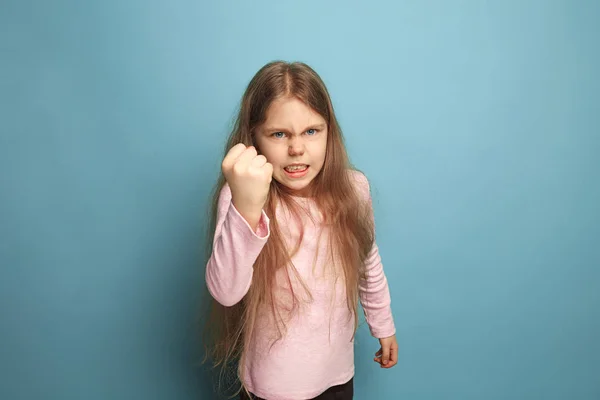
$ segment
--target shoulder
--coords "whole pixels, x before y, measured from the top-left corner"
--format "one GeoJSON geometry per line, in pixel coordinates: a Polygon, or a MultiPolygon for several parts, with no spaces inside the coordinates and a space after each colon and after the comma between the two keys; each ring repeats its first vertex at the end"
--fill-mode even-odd
{"type": "Polygon", "coordinates": [[[370,191],[370,185],[368,179],[365,174],[358,170],[350,169],[349,171],[350,179],[361,198],[368,199],[371,197],[370,191]]]}

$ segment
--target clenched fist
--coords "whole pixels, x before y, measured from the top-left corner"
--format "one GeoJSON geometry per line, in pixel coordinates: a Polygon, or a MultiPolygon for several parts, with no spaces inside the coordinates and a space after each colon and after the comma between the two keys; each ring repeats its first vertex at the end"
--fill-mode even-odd
{"type": "Polygon", "coordinates": [[[269,163],[263,155],[258,155],[256,149],[252,146],[248,147],[240,143],[231,148],[225,157],[222,163],[222,171],[230,187],[232,195],[232,201],[235,207],[255,231],[260,219],[261,213],[268,196],[270,184],[272,180],[273,172],[273,166],[269,163]]]}

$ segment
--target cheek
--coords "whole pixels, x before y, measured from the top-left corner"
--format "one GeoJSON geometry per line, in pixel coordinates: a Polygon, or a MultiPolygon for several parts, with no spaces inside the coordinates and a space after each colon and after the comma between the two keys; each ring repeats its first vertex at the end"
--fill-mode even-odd
{"type": "Polygon", "coordinates": [[[277,149],[277,146],[268,146],[268,145],[264,147],[259,147],[260,153],[266,157],[268,162],[274,165],[278,165],[282,163],[284,158],[286,158],[281,156],[281,151],[277,149]]]}
{"type": "Polygon", "coordinates": [[[314,153],[320,161],[321,163],[324,161],[326,153],[327,148],[327,144],[326,139],[322,142],[318,143],[316,147],[315,146],[315,151],[314,153]]]}

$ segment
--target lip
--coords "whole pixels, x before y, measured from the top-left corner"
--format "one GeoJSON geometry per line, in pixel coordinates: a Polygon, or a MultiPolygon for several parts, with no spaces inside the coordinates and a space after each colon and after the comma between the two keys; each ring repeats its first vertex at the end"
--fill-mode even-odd
{"type": "Polygon", "coordinates": [[[310,168],[310,165],[299,163],[294,163],[296,164],[291,164],[288,166],[299,165],[307,165],[307,167],[305,170],[296,172],[288,172],[284,167],[283,170],[284,172],[289,178],[296,179],[304,177],[308,172],[310,168]]]}

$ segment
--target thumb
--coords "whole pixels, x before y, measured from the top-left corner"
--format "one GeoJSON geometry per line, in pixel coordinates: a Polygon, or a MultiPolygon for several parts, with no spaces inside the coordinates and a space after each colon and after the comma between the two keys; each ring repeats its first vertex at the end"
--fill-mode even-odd
{"type": "Polygon", "coordinates": [[[387,365],[387,364],[390,359],[390,348],[389,346],[385,346],[384,348],[383,346],[383,356],[381,360],[383,363],[383,365],[387,365]]]}
{"type": "Polygon", "coordinates": [[[383,351],[382,358],[383,365],[387,365],[389,361],[390,357],[390,346],[388,345],[386,345],[382,347],[383,351]]]}

